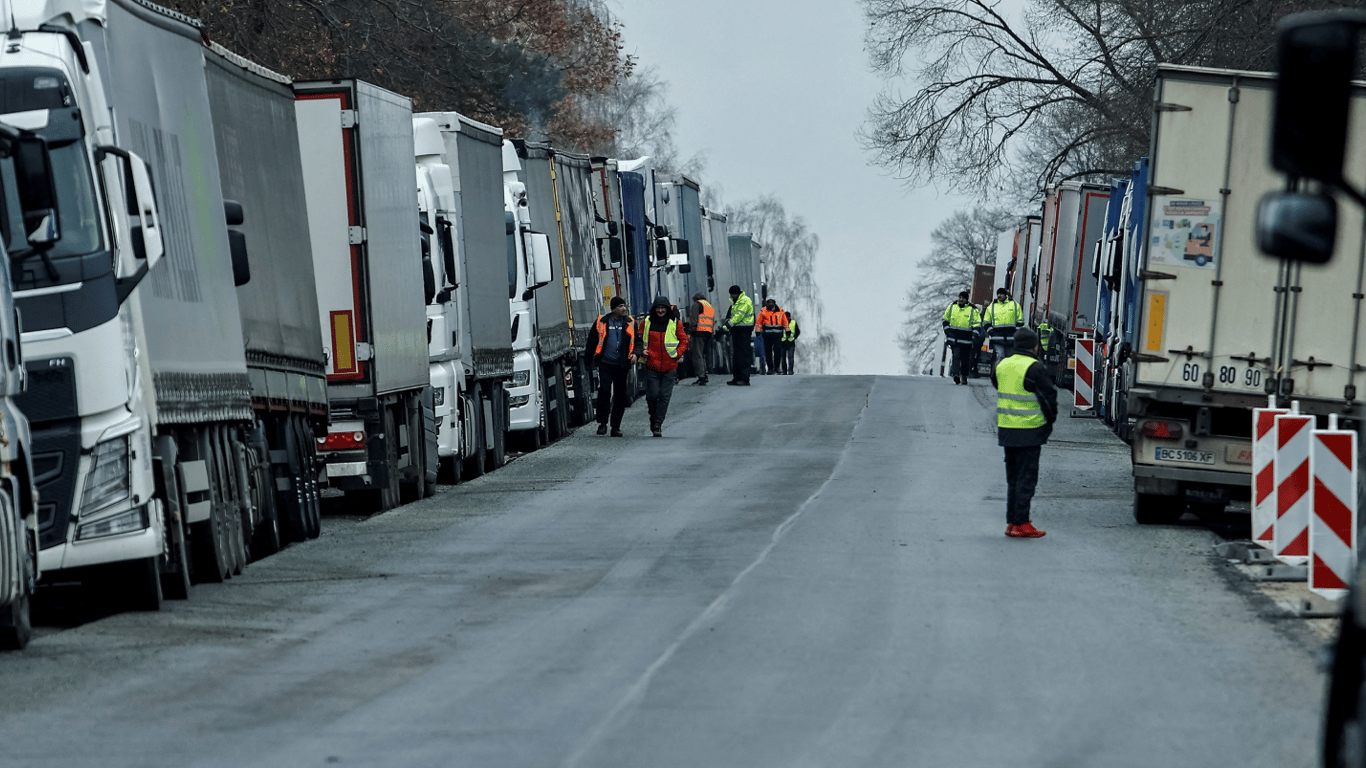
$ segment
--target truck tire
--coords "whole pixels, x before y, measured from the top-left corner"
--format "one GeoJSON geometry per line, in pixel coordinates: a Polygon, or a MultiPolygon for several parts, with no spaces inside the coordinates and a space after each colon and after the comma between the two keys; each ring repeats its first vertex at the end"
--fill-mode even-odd
{"type": "Polygon", "coordinates": [[[475,385],[468,394],[467,401],[469,408],[469,415],[465,423],[470,429],[470,440],[471,450],[470,455],[463,457],[463,474],[466,479],[476,478],[483,475],[485,470],[485,434],[483,400],[479,386],[475,385]]]}
{"type": "Polygon", "coordinates": [[[252,560],[256,561],[274,554],[280,550],[283,544],[280,518],[272,489],[275,485],[273,471],[269,462],[256,457],[255,468],[248,475],[249,488],[248,492],[251,503],[259,512],[260,520],[252,538],[251,547],[252,560]]]}
{"type": "Polygon", "coordinates": [[[168,599],[183,600],[189,598],[191,583],[191,569],[183,522],[169,519],[169,514],[165,522],[168,569],[161,574],[163,596],[168,599]]]}
{"type": "Polygon", "coordinates": [[[31,640],[32,634],[31,609],[31,597],[26,591],[9,605],[0,610],[0,650],[23,650],[31,640]]]}
{"type": "Polygon", "coordinates": [[[490,384],[489,390],[492,415],[490,444],[486,453],[486,466],[488,471],[493,471],[504,465],[506,458],[506,446],[508,414],[506,389],[500,385],[490,384]]]}
{"type": "Polygon", "coordinates": [[[383,437],[385,448],[385,481],[381,487],[355,492],[354,496],[359,499],[364,510],[373,513],[380,513],[388,511],[399,505],[401,493],[401,482],[398,466],[398,452],[396,423],[392,408],[385,407],[383,417],[383,437]]]}
{"type": "Polygon", "coordinates": [[[1184,503],[1178,498],[1149,494],[1135,493],[1133,508],[1133,515],[1136,522],[1141,525],[1159,525],[1172,524],[1180,518],[1184,511],[1184,503]]]}
{"type": "Polygon", "coordinates": [[[400,484],[400,501],[404,504],[416,502],[428,497],[427,462],[426,416],[420,398],[413,403],[417,408],[406,409],[407,413],[409,442],[408,449],[409,465],[413,478],[400,484]]]}
{"type": "Polygon", "coordinates": [[[210,519],[190,524],[191,550],[194,573],[198,582],[219,583],[227,578],[231,569],[231,555],[227,528],[228,524],[222,503],[218,497],[217,489],[211,482],[210,495],[210,519]]]}
{"type": "Polygon", "coordinates": [[[573,390],[570,427],[575,428],[586,425],[594,421],[593,402],[593,395],[590,378],[588,374],[585,361],[581,358],[575,361],[572,371],[573,381],[573,390]]]}
{"type": "Polygon", "coordinates": [[[283,533],[286,540],[292,542],[301,542],[310,538],[309,508],[306,499],[309,486],[306,478],[309,473],[307,445],[304,441],[307,432],[300,428],[301,420],[291,417],[277,427],[283,434],[283,442],[287,457],[289,488],[276,492],[277,506],[282,512],[283,533]]]}
{"type": "Polygon", "coordinates": [[[317,539],[321,532],[322,500],[322,485],[318,479],[318,470],[322,463],[319,459],[316,441],[311,436],[306,422],[301,419],[297,421],[303,446],[304,472],[304,501],[307,539],[317,539]]]}
{"type": "Polygon", "coordinates": [[[555,365],[555,373],[557,384],[555,390],[555,396],[557,405],[555,422],[561,439],[569,435],[575,421],[568,393],[567,370],[562,362],[555,365]]]}
{"type": "MultiPolygon", "coordinates": [[[[23,650],[32,638],[31,591],[35,578],[36,553],[33,542],[26,529],[21,527],[20,531],[24,536],[26,553],[24,567],[24,577],[20,586],[20,594],[12,603],[0,609],[0,650],[23,650]]],[[[8,494],[0,494],[0,514],[10,516],[14,514],[8,494]]]]}
{"type": "Polygon", "coordinates": [[[432,390],[428,387],[421,398],[420,417],[422,426],[423,462],[422,469],[425,480],[423,498],[435,497],[440,467],[440,462],[435,411],[432,390]]]}

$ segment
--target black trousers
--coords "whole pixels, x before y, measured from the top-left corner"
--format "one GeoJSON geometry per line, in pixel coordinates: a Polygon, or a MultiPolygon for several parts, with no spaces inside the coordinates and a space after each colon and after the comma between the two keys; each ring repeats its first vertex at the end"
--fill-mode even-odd
{"type": "Polygon", "coordinates": [[[763,337],[765,355],[768,373],[774,375],[781,373],[783,363],[781,333],[764,332],[763,337]]]}
{"type": "Polygon", "coordinates": [[[1009,525],[1020,525],[1031,521],[1030,508],[1038,481],[1041,446],[1028,446],[1020,447],[1006,446],[1004,450],[1008,488],[1007,493],[1007,521],[1009,525]]]}
{"type": "Polygon", "coordinates": [[[598,362],[599,384],[596,406],[596,421],[600,424],[609,423],[609,408],[610,410],[610,425],[612,429],[620,429],[624,412],[629,403],[628,378],[630,369],[628,365],[614,366],[598,362]]]}
{"type": "Polygon", "coordinates": [[[950,328],[945,329],[946,338],[951,346],[952,358],[950,369],[950,375],[954,377],[964,377],[968,375],[972,343],[972,333],[970,329],[950,328]]]}
{"type": "Polygon", "coordinates": [[[732,380],[749,383],[754,355],[752,337],[752,327],[731,327],[732,343],[732,380]]]}
{"type": "Polygon", "coordinates": [[[648,411],[651,427],[660,426],[664,422],[671,399],[676,377],[676,371],[658,372],[643,366],[638,373],[644,385],[648,411]]]}

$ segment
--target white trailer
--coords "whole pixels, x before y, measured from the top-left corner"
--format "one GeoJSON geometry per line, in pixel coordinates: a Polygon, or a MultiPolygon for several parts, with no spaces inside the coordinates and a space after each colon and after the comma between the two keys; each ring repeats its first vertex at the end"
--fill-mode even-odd
{"type": "MultiPolygon", "coordinates": [[[[1127,385],[1127,411],[1134,424],[1132,451],[1136,495],[1135,516],[1141,521],[1170,520],[1191,503],[1197,512],[1249,497],[1251,461],[1251,408],[1266,407],[1268,393],[1299,401],[1303,413],[1361,418],[1356,389],[1365,336],[1360,331],[1361,278],[1355,259],[1342,259],[1325,266],[1303,265],[1261,255],[1254,241],[1257,204],[1263,194],[1285,187],[1267,159],[1274,79],[1266,74],[1163,65],[1159,68],[1147,232],[1140,270],[1132,380],[1127,385]]],[[[1357,254],[1361,241],[1361,213],[1350,209],[1338,231],[1337,251],[1357,254]]],[[[1357,145],[1347,167],[1361,168],[1363,148],[1357,145]]]]}

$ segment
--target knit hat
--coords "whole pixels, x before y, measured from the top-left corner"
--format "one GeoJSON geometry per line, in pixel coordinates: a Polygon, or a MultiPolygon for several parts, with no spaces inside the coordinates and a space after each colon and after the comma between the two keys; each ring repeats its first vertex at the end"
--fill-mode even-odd
{"type": "Polygon", "coordinates": [[[1039,344],[1039,338],[1036,332],[1027,328],[1020,328],[1015,333],[1013,337],[1013,345],[1016,350],[1023,351],[1029,351],[1039,344]]]}
{"type": "Polygon", "coordinates": [[[656,296],[651,306],[651,309],[659,306],[670,307],[671,303],[667,296],[661,294],[656,296]]]}
{"type": "Polygon", "coordinates": [[[693,295],[693,300],[704,300],[707,298],[704,292],[698,292],[693,295]]]}
{"type": "Polygon", "coordinates": [[[619,306],[626,305],[627,303],[623,297],[619,296],[614,296],[610,302],[610,308],[614,309],[619,306]]]}

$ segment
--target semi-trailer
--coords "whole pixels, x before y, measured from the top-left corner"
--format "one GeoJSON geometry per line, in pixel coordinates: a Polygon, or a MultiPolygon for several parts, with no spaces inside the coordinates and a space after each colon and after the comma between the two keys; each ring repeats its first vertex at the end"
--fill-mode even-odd
{"type": "Polygon", "coordinates": [[[519,139],[513,140],[518,168],[508,170],[525,190],[530,230],[548,236],[551,275],[548,286],[536,292],[535,304],[539,368],[526,374],[540,376],[546,391],[544,414],[554,440],[592,419],[590,374],[587,368],[585,344],[591,324],[606,310],[618,283],[610,258],[603,264],[599,239],[610,236],[606,221],[599,221],[593,189],[595,177],[600,188],[603,184],[602,176],[594,172],[594,161],[587,156],[560,151],[546,144],[519,139]]]}
{"type": "Polygon", "coordinates": [[[509,303],[516,290],[516,256],[510,245],[504,185],[502,131],[453,112],[418,113],[417,117],[435,121],[444,147],[441,156],[449,169],[453,186],[448,210],[456,274],[452,295],[458,320],[456,327],[447,329],[463,375],[463,388],[459,394],[459,406],[448,396],[443,431],[458,429],[466,446],[459,456],[445,457],[445,472],[449,478],[461,473],[470,478],[501,466],[505,461],[509,411],[508,385],[513,383],[514,361],[509,303]]]}
{"type": "Polygon", "coordinates": [[[247,252],[251,280],[236,287],[254,418],[244,432],[246,457],[240,502],[255,534],[251,542],[254,558],[274,553],[285,542],[317,537],[320,530],[321,463],[315,438],[327,433],[330,412],[311,244],[308,217],[293,93],[289,79],[232,53],[213,43],[203,54],[223,197],[230,212],[229,244],[236,253],[247,252]]]}
{"type": "Polygon", "coordinates": [[[164,596],[186,597],[191,578],[216,581],[242,570],[258,518],[249,501],[246,460],[255,414],[236,289],[249,278],[244,251],[231,249],[205,77],[205,51],[199,26],[182,16],[137,0],[11,3],[3,20],[9,40],[0,75],[16,96],[5,103],[14,124],[35,130],[51,143],[65,219],[61,241],[39,258],[19,262],[13,274],[16,301],[25,320],[23,338],[31,387],[20,403],[33,426],[35,479],[42,495],[38,522],[41,568],[46,579],[92,581],[123,606],[155,610],[164,596]]]}
{"type": "MultiPolygon", "coordinates": [[[[1142,522],[1166,521],[1180,515],[1188,504],[1197,512],[1218,510],[1230,500],[1250,497],[1252,408],[1267,406],[1268,395],[1297,400],[1302,414],[1360,416],[1355,387],[1364,335],[1358,332],[1359,274],[1356,263],[1341,260],[1323,268],[1263,257],[1254,242],[1257,203],[1263,194],[1285,187],[1266,157],[1275,78],[1266,74],[1162,65],[1158,70],[1145,245],[1137,275],[1135,342],[1128,358],[1133,374],[1125,383],[1127,418],[1134,420],[1132,444],[1136,518],[1142,522]]],[[[1361,229],[1348,226],[1340,232],[1338,248],[1355,254],[1361,229]]]]}
{"type": "Polygon", "coordinates": [[[419,208],[413,173],[413,134],[411,100],[358,79],[293,83],[295,107],[318,309],[326,361],[327,393],[331,424],[320,445],[329,485],[343,492],[348,503],[384,511],[434,491],[437,473],[436,428],[430,381],[419,208]]]}
{"type": "Polygon", "coordinates": [[[1030,325],[1036,327],[1046,325],[1053,330],[1046,358],[1059,384],[1070,387],[1074,364],[1065,366],[1061,363],[1075,358],[1077,339],[1094,333],[1097,293],[1097,284],[1091,268],[1096,258],[1096,249],[1103,233],[1109,189],[1098,185],[1067,181],[1046,191],[1043,208],[1038,269],[1037,291],[1029,311],[1030,325]]]}

